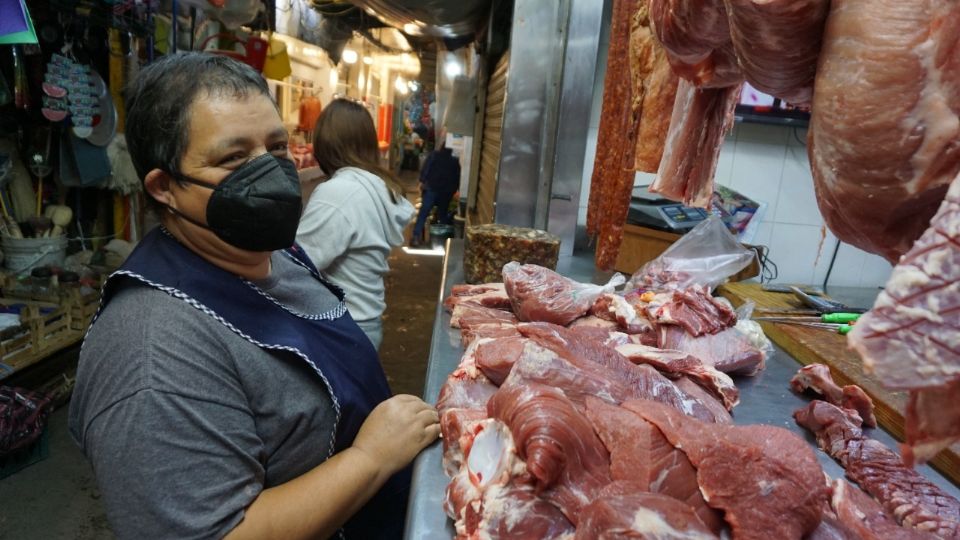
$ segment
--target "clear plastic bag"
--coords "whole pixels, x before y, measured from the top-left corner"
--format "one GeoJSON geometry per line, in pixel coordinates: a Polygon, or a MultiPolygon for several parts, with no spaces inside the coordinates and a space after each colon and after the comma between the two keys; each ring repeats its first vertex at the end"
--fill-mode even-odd
{"type": "Polygon", "coordinates": [[[695,227],[667,249],[663,254],[643,266],[632,276],[629,284],[629,288],[655,290],[685,288],[694,285],[706,286],[712,289],[749,265],[756,257],[755,252],[741,245],[729,231],[720,218],[713,215],[695,227]]]}
{"type": "Polygon", "coordinates": [[[604,285],[598,285],[581,283],[565,277],[547,268],[532,264],[523,265],[514,261],[504,265],[502,272],[506,291],[512,304],[515,315],[522,321],[537,321],[565,325],[586,314],[601,294],[613,292],[627,280],[622,274],[616,274],[604,285]]]}

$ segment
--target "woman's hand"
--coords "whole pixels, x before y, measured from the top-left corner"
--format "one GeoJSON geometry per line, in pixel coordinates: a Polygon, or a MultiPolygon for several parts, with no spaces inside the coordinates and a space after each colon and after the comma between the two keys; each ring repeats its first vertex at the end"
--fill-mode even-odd
{"type": "Polygon", "coordinates": [[[389,476],[397,472],[411,462],[420,451],[436,439],[440,432],[439,417],[435,408],[413,395],[397,395],[379,404],[370,414],[364,422],[353,443],[353,448],[366,454],[374,464],[389,476]]]}

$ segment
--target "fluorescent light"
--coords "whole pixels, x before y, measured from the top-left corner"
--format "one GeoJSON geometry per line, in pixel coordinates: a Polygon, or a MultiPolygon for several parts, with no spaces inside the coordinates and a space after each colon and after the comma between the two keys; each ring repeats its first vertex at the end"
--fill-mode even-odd
{"type": "Polygon", "coordinates": [[[444,66],[444,71],[448,78],[452,78],[456,77],[462,74],[462,70],[461,66],[457,63],[453,61],[447,61],[444,66]]]}
{"type": "Polygon", "coordinates": [[[406,94],[408,90],[407,84],[403,77],[398,76],[395,82],[395,88],[398,93],[402,94],[406,94]]]}
{"type": "Polygon", "coordinates": [[[410,91],[415,92],[418,90],[419,86],[417,82],[415,81],[409,81],[408,84],[410,91]]]}
{"type": "Polygon", "coordinates": [[[345,49],[342,54],[342,60],[348,64],[353,64],[357,62],[358,58],[358,53],[351,49],[345,49]]]}
{"type": "Polygon", "coordinates": [[[331,88],[335,88],[338,82],[338,73],[336,69],[332,69],[330,70],[329,81],[329,85],[331,88]]]}
{"type": "Polygon", "coordinates": [[[374,61],[372,57],[368,56],[364,56],[363,59],[363,63],[368,65],[372,65],[374,61]]]}
{"type": "Polygon", "coordinates": [[[309,57],[318,57],[320,53],[319,49],[312,47],[303,47],[302,50],[303,55],[309,57]]]}

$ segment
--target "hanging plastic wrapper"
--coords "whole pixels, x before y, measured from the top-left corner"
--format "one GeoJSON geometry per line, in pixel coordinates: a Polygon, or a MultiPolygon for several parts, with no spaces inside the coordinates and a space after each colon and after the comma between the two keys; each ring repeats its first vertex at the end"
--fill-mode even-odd
{"type": "Polygon", "coordinates": [[[505,288],[514,312],[521,321],[538,321],[566,325],[586,314],[600,296],[605,293],[611,293],[626,281],[622,274],[616,274],[604,285],[582,283],[572,280],[544,267],[532,264],[523,265],[514,261],[505,265],[502,272],[505,288]]]}
{"type": "Polygon", "coordinates": [[[695,285],[707,286],[712,289],[723,283],[731,276],[746,268],[756,257],[755,252],[741,245],[729,231],[721,219],[713,215],[688,232],[658,257],[641,267],[631,278],[628,289],[662,290],[667,289],[680,289],[695,285]]]}

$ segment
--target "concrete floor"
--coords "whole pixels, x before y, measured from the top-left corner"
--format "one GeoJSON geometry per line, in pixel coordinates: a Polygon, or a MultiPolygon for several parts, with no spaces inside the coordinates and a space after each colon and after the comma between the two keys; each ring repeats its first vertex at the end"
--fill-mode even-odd
{"type": "MultiPolygon", "coordinates": [[[[49,420],[50,457],[0,481],[0,539],[95,540],[113,538],[108,526],[91,468],[69,436],[67,429],[67,408],[63,407],[52,414],[49,420]]],[[[387,310],[384,316],[384,337],[381,349],[381,359],[393,392],[421,395],[423,387],[430,340],[442,270],[442,257],[407,254],[398,248],[394,250],[389,260],[391,270],[386,279],[387,310]]],[[[415,177],[403,177],[410,199],[418,196],[415,177]]]]}

